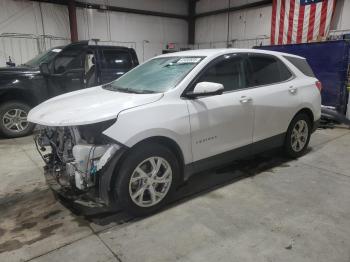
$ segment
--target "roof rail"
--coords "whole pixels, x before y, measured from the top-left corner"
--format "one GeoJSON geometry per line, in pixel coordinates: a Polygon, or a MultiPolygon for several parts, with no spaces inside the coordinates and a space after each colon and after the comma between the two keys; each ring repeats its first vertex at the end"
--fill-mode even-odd
{"type": "Polygon", "coordinates": [[[92,39],[88,40],[88,45],[95,46],[116,46],[121,47],[136,48],[136,42],[132,42],[116,41],[111,41],[96,39],[92,39]]]}

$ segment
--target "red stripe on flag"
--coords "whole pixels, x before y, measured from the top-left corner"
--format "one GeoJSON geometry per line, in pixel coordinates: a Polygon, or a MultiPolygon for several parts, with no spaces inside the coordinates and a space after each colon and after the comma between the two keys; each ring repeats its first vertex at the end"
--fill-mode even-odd
{"type": "Polygon", "coordinates": [[[323,37],[325,35],[325,31],[327,16],[327,10],[328,2],[327,0],[322,2],[321,14],[320,27],[319,32],[319,36],[323,37]]]}
{"type": "Polygon", "coordinates": [[[304,20],[305,6],[303,5],[301,5],[299,11],[298,23],[297,30],[297,36],[296,43],[301,43],[302,41],[303,26],[304,20]]]}
{"type": "Polygon", "coordinates": [[[287,37],[287,44],[290,44],[291,43],[293,27],[294,16],[295,0],[290,0],[289,18],[288,32],[287,37]]]}
{"type": "Polygon", "coordinates": [[[315,24],[315,18],[316,8],[316,4],[311,4],[310,9],[309,25],[308,30],[307,40],[308,42],[312,40],[313,40],[313,36],[315,24]]]}
{"type": "Polygon", "coordinates": [[[272,13],[271,30],[271,45],[274,45],[275,43],[275,38],[276,22],[276,14],[277,4],[277,0],[274,0],[273,3],[272,9],[272,13]]]}
{"type": "Polygon", "coordinates": [[[285,0],[281,0],[280,16],[279,27],[278,44],[282,44],[283,40],[284,25],[285,9],[285,0]]]}

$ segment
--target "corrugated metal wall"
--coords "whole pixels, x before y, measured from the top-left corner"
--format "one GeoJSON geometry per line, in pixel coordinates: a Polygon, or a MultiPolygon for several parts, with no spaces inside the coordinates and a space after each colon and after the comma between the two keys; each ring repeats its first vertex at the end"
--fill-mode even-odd
{"type": "MultiPolygon", "coordinates": [[[[21,64],[33,57],[41,51],[51,47],[69,43],[70,35],[68,13],[67,6],[45,3],[41,3],[24,0],[0,0],[0,66],[4,66],[10,55],[15,64],[21,64]]],[[[147,59],[161,53],[167,43],[172,42],[179,46],[186,46],[187,40],[187,22],[183,20],[125,13],[95,10],[86,8],[77,8],[78,32],[80,40],[95,38],[111,42],[115,44],[132,47],[136,49],[139,59],[142,63],[143,57],[147,59]]],[[[86,2],[110,5],[117,5],[123,7],[134,8],[179,14],[187,14],[187,0],[145,0],[141,1],[111,0],[90,0],[86,2]]]]}

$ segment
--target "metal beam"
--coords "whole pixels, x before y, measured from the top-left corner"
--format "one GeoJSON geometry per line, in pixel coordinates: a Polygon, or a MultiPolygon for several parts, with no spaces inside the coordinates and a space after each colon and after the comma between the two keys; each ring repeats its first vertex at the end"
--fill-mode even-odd
{"type": "MultiPolygon", "coordinates": [[[[75,1],[76,7],[77,7],[100,10],[106,11],[107,9],[108,11],[121,12],[130,13],[144,15],[154,16],[170,18],[182,19],[187,21],[188,20],[188,16],[186,15],[182,15],[170,13],[152,11],[136,9],[120,7],[107,5],[103,5],[85,2],[75,1]]],[[[64,5],[68,5],[68,1],[66,0],[32,0],[30,1],[41,2],[50,3],[64,5]]]]}
{"type": "Polygon", "coordinates": [[[259,7],[272,4],[272,0],[263,0],[256,2],[242,5],[228,8],[211,11],[198,14],[195,15],[195,18],[205,17],[229,12],[237,11],[250,8],[259,7]]]}
{"type": "Polygon", "coordinates": [[[188,0],[188,44],[193,45],[195,42],[195,16],[196,4],[197,0],[188,0]]]}
{"type": "Polygon", "coordinates": [[[76,12],[76,8],[75,1],[73,0],[68,0],[68,9],[70,26],[71,38],[71,42],[75,42],[78,41],[78,36],[77,23],[76,12]]]}

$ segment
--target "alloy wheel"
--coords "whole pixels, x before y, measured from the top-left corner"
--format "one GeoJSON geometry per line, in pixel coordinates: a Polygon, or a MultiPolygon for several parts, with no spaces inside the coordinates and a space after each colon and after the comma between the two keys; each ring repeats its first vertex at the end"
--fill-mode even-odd
{"type": "Polygon", "coordinates": [[[307,142],[308,136],[309,135],[308,132],[309,132],[307,122],[304,120],[301,120],[297,121],[292,131],[291,138],[291,143],[292,149],[296,152],[300,152],[305,146],[307,142]]]}
{"type": "Polygon", "coordinates": [[[129,185],[129,194],[133,202],[137,205],[141,207],[150,207],[155,205],[159,203],[167,194],[171,186],[172,180],[172,170],[170,165],[164,158],[160,157],[150,157],[139,164],[135,169],[132,174],[130,178],[129,185]]]}
{"type": "Polygon", "coordinates": [[[3,115],[2,120],[3,126],[8,130],[12,132],[21,132],[27,128],[29,124],[27,120],[27,112],[21,109],[10,109],[3,115]]]}

